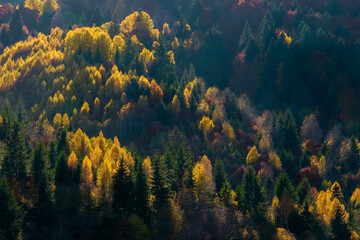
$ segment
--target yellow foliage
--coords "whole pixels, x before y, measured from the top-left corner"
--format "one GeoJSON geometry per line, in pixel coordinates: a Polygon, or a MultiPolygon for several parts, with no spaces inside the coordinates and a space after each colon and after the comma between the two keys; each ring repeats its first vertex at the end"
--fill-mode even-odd
{"type": "Polygon", "coordinates": [[[100,148],[99,146],[96,146],[94,150],[90,153],[90,158],[92,165],[95,170],[99,168],[102,158],[103,154],[103,152],[100,148]]]}
{"type": "Polygon", "coordinates": [[[193,173],[194,189],[195,195],[198,201],[201,200],[206,201],[211,193],[214,191],[214,185],[212,173],[212,166],[210,161],[206,155],[204,155],[199,162],[198,161],[193,169],[193,173]]]}
{"type": "Polygon", "coordinates": [[[150,86],[150,98],[151,102],[155,103],[161,100],[163,96],[163,92],[161,88],[156,82],[155,80],[152,80],[150,86]]]}
{"type": "Polygon", "coordinates": [[[93,179],[92,164],[88,156],[85,156],[85,157],[82,164],[81,173],[80,177],[81,183],[82,188],[90,188],[93,184],[93,179]]]}
{"type": "Polygon", "coordinates": [[[59,7],[59,6],[55,0],[26,0],[24,6],[27,8],[34,10],[38,10],[40,13],[41,14],[44,12],[51,13],[55,12],[59,7]]]}
{"type": "Polygon", "coordinates": [[[257,163],[260,157],[260,153],[259,155],[256,147],[257,146],[253,146],[248,153],[246,159],[246,163],[250,165],[253,165],[257,163]]]}
{"type": "Polygon", "coordinates": [[[70,142],[69,147],[70,145],[70,151],[74,152],[77,156],[81,156],[83,157],[87,155],[88,156],[89,156],[92,150],[92,148],[89,137],[79,129],[78,129],[72,138],[69,142],[70,142]]]}
{"type": "Polygon", "coordinates": [[[289,37],[285,31],[280,31],[278,34],[278,38],[280,38],[283,34],[284,39],[284,43],[289,46],[291,45],[292,41],[292,39],[290,35],[289,37]]]}
{"type": "Polygon", "coordinates": [[[192,46],[192,40],[190,37],[189,39],[185,39],[183,42],[184,49],[186,50],[190,50],[192,46]]]}
{"type": "Polygon", "coordinates": [[[272,151],[272,152],[269,153],[269,163],[273,166],[278,170],[282,170],[282,165],[281,161],[279,157],[276,153],[272,151]]]}
{"type": "Polygon", "coordinates": [[[203,132],[205,139],[207,139],[207,135],[211,132],[214,127],[214,124],[212,120],[210,120],[210,118],[206,116],[203,116],[203,117],[199,124],[199,129],[203,132]]]}
{"type": "Polygon", "coordinates": [[[353,204],[354,208],[360,208],[360,189],[358,188],[356,188],[352,194],[351,198],[350,199],[351,204],[353,204]]]}
{"type": "Polygon", "coordinates": [[[164,23],[163,26],[162,34],[165,36],[168,36],[166,37],[170,36],[171,32],[169,25],[170,24],[164,23]]]}
{"type": "Polygon", "coordinates": [[[112,186],[113,180],[113,176],[115,172],[115,167],[111,160],[107,157],[106,156],[98,169],[97,174],[97,185],[100,189],[106,199],[110,200],[111,198],[112,186]]]}
{"type": "Polygon", "coordinates": [[[177,37],[175,37],[175,38],[171,44],[173,50],[177,50],[175,49],[179,48],[179,41],[177,37]]]}
{"type": "Polygon", "coordinates": [[[180,113],[181,109],[181,104],[179,99],[177,95],[174,95],[173,100],[169,103],[168,108],[171,113],[176,117],[180,113]]]}
{"type": "Polygon", "coordinates": [[[352,231],[351,235],[350,240],[360,240],[360,238],[358,234],[354,231],[352,231]]]}
{"type": "Polygon", "coordinates": [[[83,105],[80,110],[80,114],[83,116],[88,116],[90,109],[89,104],[85,101],[83,105]]]}
{"type": "Polygon", "coordinates": [[[75,172],[77,169],[78,164],[78,160],[76,154],[73,152],[72,152],[69,157],[68,160],[68,167],[71,169],[72,173],[76,173],[75,172]]]}
{"type": "Polygon", "coordinates": [[[53,124],[55,129],[57,130],[61,128],[62,126],[62,117],[60,113],[56,113],[53,119],[53,124]]]}
{"type": "Polygon", "coordinates": [[[296,239],[292,233],[283,228],[277,228],[276,231],[275,239],[278,240],[296,240],[296,239]]]}
{"type": "Polygon", "coordinates": [[[339,207],[344,214],[342,219],[344,223],[347,223],[349,218],[349,213],[346,212],[345,207],[344,205],[340,203],[340,201],[336,198],[335,197],[331,203],[330,210],[331,208],[331,213],[332,215],[331,220],[334,219],[335,215],[336,208],[337,210],[339,207]]]}
{"type": "Polygon", "coordinates": [[[222,133],[225,137],[230,143],[234,141],[235,139],[235,133],[232,127],[229,123],[225,122],[222,125],[222,133]]]}
{"type": "Polygon", "coordinates": [[[149,180],[152,177],[152,173],[151,160],[149,156],[147,156],[143,162],[143,166],[149,180]]]}
{"type": "Polygon", "coordinates": [[[143,11],[139,11],[141,12],[135,12],[132,14],[126,17],[121,23],[121,31],[125,34],[136,34],[138,38],[142,41],[144,36],[145,37],[155,39],[159,39],[159,31],[156,29],[154,29],[154,25],[153,21],[147,13],[143,11]]]}

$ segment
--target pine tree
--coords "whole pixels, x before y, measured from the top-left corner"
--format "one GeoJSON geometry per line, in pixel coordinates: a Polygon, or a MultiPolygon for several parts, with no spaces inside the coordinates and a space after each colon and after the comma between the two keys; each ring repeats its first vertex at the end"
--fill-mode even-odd
{"type": "Polygon", "coordinates": [[[109,34],[112,39],[114,36],[119,34],[119,24],[118,26],[119,21],[116,11],[113,16],[111,23],[110,21],[109,34]]]}
{"type": "Polygon", "coordinates": [[[3,45],[5,47],[9,45],[11,41],[10,40],[10,34],[8,29],[7,29],[4,25],[1,30],[0,37],[0,41],[3,45]]]}
{"type": "Polygon", "coordinates": [[[359,171],[360,163],[360,153],[357,140],[353,135],[351,138],[351,153],[349,157],[348,158],[347,165],[349,170],[353,173],[357,173],[358,169],[359,171]]]}
{"type": "Polygon", "coordinates": [[[224,206],[229,207],[231,206],[231,194],[232,190],[231,187],[230,182],[226,179],[222,186],[222,187],[219,192],[219,196],[221,201],[224,206]]]}
{"type": "Polygon", "coordinates": [[[23,30],[22,32],[23,24],[23,18],[21,13],[19,9],[16,9],[13,14],[10,21],[10,34],[13,42],[16,42],[22,39],[23,35],[23,30]]]}
{"type": "Polygon", "coordinates": [[[331,239],[338,240],[346,239],[350,239],[350,232],[347,224],[345,220],[345,211],[339,206],[341,205],[337,205],[336,208],[335,210],[334,208],[334,217],[332,221],[331,222],[331,239]]]}
{"type": "Polygon", "coordinates": [[[51,168],[54,168],[55,167],[56,159],[56,146],[55,142],[51,142],[50,145],[49,155],[49,159],[51,166],[51,168]]]}
{"type": "Polygon", "coordinates": [[[22,209],[18,204],[12,192],[12,190],[9,186],[5,177],[0,178],[0,234],[4,236],[7,239],[18,239],[18,236],[21,230],[22,221],[24,216],[24,213],[22,209]]]}
{"type": "Polygon", "coordinates": [[[302,204],[304,202],[310,191],[311,186],[310,185],[309,180],[306,178],[304,178],[297,187],[296,190],[299,199],[299,203],[302,204]]]}
{"type": "Polygon", "coordinates": [[[260,49],[265,52],[268,48],[269,44],[271,40],[275,35],[275,23],[273,18],[271,15],[270,11],[267,11],[259,27],[259,34],[258,36],[260,49]]]}
{"type": "Polygon", "coordinates": [[[146,173],[142,164],[138,164],[136,178],[136,190],[135,194],[136,200],[136,210],[139,216],[143,217],[145,219],[147,218],[149,210],[149,189],[147,177],[146,173]]]}
{"type": "Polygon", "coordinates": [[[253,33],[251,28],[247,20],[244,26],[242,33],[239,40],[238,46],[239,50],[241,50],[246,46],[248,45],[249,41],[253,39],[253,33]]]}
{"type": "Polygon", "coordinates": [[[113,205],[116,212],[121,213],[127,213],[131,212],[133,203],[135,202],[133,201],[134,195],[134,189],[133,182],[131,178],[131,173],[129,169],[127,167],[125,163],[124,159],[121,159],[117,168],[117,170],[113,178],[114,180],[113,188],[114,194],[114,200],[113,205]]]}
{"type": "Polygon", "coordinates": [[[21,127],[20,123],[16,120],[14,120],[11,125],[11,127],[8,138],[6,141],[7,147],[7,151],[4,159],[2,171],[6,176],[15,178],[22,183],[23,187],[25,185],[27,172],[26,169],[27,150],[25,144],[25,140],[23,135],[21,131],[21,127]]]}
{"type": "Polygon", "coordinates": [[[266,201],[266,197],[259,180],[253,168],[250,166],[245,173],[243,178],[241,188],[237,191],[241,190],[238,193],[239,205],[242,210],[249,213],[257,222],[261,222],[265,219],[266,205],[265,206],[266,201]]]}
{"type": "Polygon", "coordinates": [[[280,174],[277,180],[275,187],[275,195],[279,198],[277,199],[281,199],[284,190],[287,189],[288,192],[290,197],[291,197],[292,201],[296,202],[297,198],[295,190],[286,172],[284,172],[280,174]]]}
{"type": "Polygon", "coordinates": [[[227,180],[227,174],[224,165],[223,161],[219,159],[218,158],[215,162],[214,169],[214,178],[216,189],[216,191],[218,194],[227,180]]]}
{"type": "Polygon", "coordinates": [[[55,184],[58,185],[65,185],[69,183],[70,174],[70,170],[68,168],[67,158],[64,152],[61,152],[57,159],[55,169],[55,184]]]}
{"type": "Polygon", "coordinates": [[[57,145],[57,155],[59,155],[62,151],[66,154],[69,154],[69,150],[68,143],[66,139],[67,132],[65,131],[67,130],[62,130],[60,133],[57,145]]]}
{"type": "Polygon", "coordinates": [[[332,200],[336,198],[337,198],[342,204],[344,200],[344,196],[343,196],[341,188],[338,182],[336,180],[333,185],[331,187],[331,200],[332,200]]]}
{"type": "Polygon", "coordinates": [[[40,177],[42,174],[46,175],[45,170],[47,166],[45,156],[46,158],[45,152],[46,150],[43,141],[40,141],[36,147],[34,151],[34,153],[32,165],[32,173],[35,179],[35,183],[38,184],[40,179],[40,177]]]}
{"type": "Polygon", "coordinates": [[[164,170],[163,161],[159,155],[155,155],[152,160],[153,160],[152,163],[153,175],[151,179],[152,184],[151,189],[151,191],[155,198],[155,202],[154,205],[156,210],[160,209],[161,207],[165,206],[170,202],[168,202],[170,195],[169,187],[166,183],[165,168],[164,170]]]}
{"type": "Polygon", "coordinates": [[[103,22],[103,18],[100,7],[98,6],[100,5],[96,5],[91,21],[91,24],[95,24],[97,26],[101,26],[101,25],[103,22]]]}

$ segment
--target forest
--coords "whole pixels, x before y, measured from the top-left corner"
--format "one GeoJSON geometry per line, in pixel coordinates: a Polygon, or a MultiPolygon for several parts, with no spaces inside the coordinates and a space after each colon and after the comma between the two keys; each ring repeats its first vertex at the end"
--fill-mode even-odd
{"type": "Polygon", "coordinates": [[[0,0],[0,239],[10,240],[67,239],[185,239],[209,240],[213,239],[280,240],[313,239],[360,240],[360,0],[45,0],[0,0]]]}

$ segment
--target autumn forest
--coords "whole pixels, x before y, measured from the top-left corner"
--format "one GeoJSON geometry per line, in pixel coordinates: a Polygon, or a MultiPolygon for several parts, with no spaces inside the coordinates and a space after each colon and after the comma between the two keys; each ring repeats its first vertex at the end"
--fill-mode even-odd
{"type": "Polygon", "coordinates": [[[0,239],[10,240],[73,239],[195,239],[251,239],[288,240],[317,239],[360,240],[360,2],[356,0],[27,0],[0,0],[0,239]]]}

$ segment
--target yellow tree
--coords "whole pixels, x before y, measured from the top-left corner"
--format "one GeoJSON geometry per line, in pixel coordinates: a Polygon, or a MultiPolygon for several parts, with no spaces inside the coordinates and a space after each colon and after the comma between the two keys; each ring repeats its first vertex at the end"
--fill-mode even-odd
{"type": "Polygon", "coordinates": [[[181,104],[179,99],[177,95],[174,95],[173,100],[169,103],[168,107],[169,111],[175,116],[175,119],[179,114],[181,110],[181,104]]]}
{"type": "Polygon", "coordinates": [[[93,178],[92,165],[90,160],[87,155],[85,157],[82,164],[80,179],[81,181],[81,188],[84,189],[89,190],[92,188],[93,184],[93,178]]]}
{"type": "Polygon", "coordinates": [[[246,163],[250,165],[255,165],[258,161],[260,159],[260,155],[257,150],[256,146],[253,146],[248,153],[246,159],[246,163]]]}
{"type": "Polygon", "coordinates": [[[360,208],[360,189],[358,188],[356,188],[352,194],[351,199],[350,197],[350,202],[355,209],[360,208]]]}
{"type": "Polygon", "coordinates": [[[205,139],[206,141],[208,138],[208,134],[210,134],[210,133],[214,127],[214,124],[212,120],[210,120],[210,118],[206,116],[203,116],[203,117],[199,124],[199,128],[202,132],[205,139]]]}
{"type": "Polygon", "coordinates": [[[278,155],[273,151],[269,153],[269,160],[268,160],[270,164],[276,168],[278,170],[282,170],[282,164],[280,159],[278,155]]]}
{"type": "Polygon", "coordinates": [[[107,200],[110,200],[112,196],[111,195],[112,190],[113,176],[115,172],[115,164],[112,164],[113,160],[109,159],[108,154],[105,154],[105,156],[104,160],[101,164],[97,172],[97,185],[100,189],[103,197],[104,196],[107,200]]]}
{"type": "Polygon", "coordinates": [[[60,113],[56,113],[53,119],[53,123],[55,130],[58,130],[62,128],[62,117],[60,113]]]}
{"type": "Polygon", "coordinates": [[[235,138],[235,133],[232,127],[229,123],[225,122],[222,125],[222,133],[229,143],[230,145],[234,142],[235,138]]]}
{"type": "Polygon", "coordinates": [[[78,159],[75,153],[73,152],[72,152],[69,157],[68,160],[68,166],[71,170],[73,175],[76,172],[78,164],[78,159]]]}
{"type": "Polygon", "coordinates": [[[212,170],[212,166],[210,161],[206,155],[204,155],[199,162],[197,162],[193,169],[193,176],[192,176],[194,183],[194,189],[195,195],[198,201],[204,201],[204,202],[208,201],[210,195],[214,192],[215,186],[213,179],[212,170]]]}

